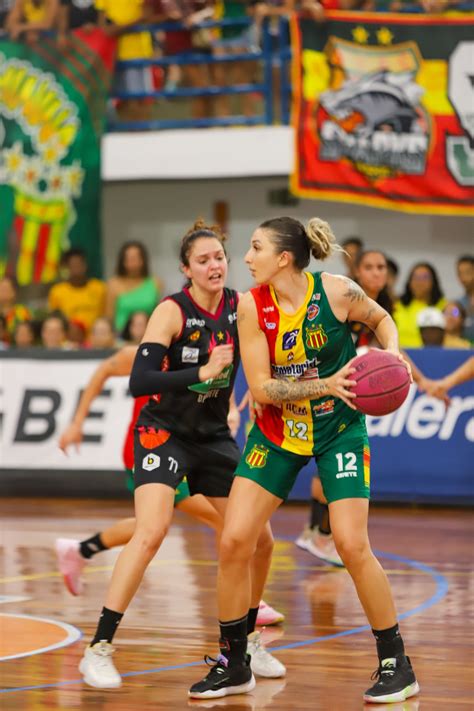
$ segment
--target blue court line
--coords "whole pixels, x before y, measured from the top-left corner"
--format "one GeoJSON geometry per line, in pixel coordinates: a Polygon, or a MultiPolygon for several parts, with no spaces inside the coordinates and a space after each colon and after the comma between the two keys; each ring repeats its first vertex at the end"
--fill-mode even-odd
{"type": "MultiPolygon", "coordinates": [[[[439,602],[447,594],[449,587],[446,577],[430,567],[418,561],[394,554],[377,551],[373,551],[376,555],[387,559],[405,564],[417,571],[425,573],[431,577],[436,584],[436,589],[433,595],[419,605],[399,615],[398,620],[405,619],[428,609],[439,602]]],[[[370,630],[370,625],[365,625],[336,633],[276,647],[269,648],[272,652],[312,645],[333,639],[361,633],[370,630]]],[[[203,661],[197,661],[175,665],[121,674],[122,678],[126,678],[194,667],[203,665],[203,661]]],[[[61,687],[85,683],[81,679],[29,686],[0,689],[0,693],[8,693],[61,687]]],[[[277,540],[294,541],[289,537],[279,536],[277,540]]]]}

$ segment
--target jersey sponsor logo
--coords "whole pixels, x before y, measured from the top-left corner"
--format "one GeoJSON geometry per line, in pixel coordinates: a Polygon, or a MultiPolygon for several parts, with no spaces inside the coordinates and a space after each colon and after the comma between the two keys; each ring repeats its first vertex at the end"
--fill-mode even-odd
{"type": "Polygon", "coordinates": [[[275,309],[276,308],[272,305],[273,306],[267,306],[262,308],[263,313],[269,313],[274,311],[275,309]]]}
{"type": "Polygon", "coordinates": [[[335,405],[334,399],[330,399],[322,403],[319,403],[313,406],[313,412],[315,417],[319,417],[327,415],[333,413],[335,405]]]}
{"type": "Polygon", "coordinates": [[[294,354],[291,350],[290,353],[287,354],[287,361],[290,362],[293,360],[294,360],[294,354]]]}
{"type": "Polygon", "coordinates": [[[234,313],[228,314],[228,321],[230,325],[236,321],[237,317],[237,312],[232,312],[234,313]]]}
{"type": "Polygon", "coordinates": [[[302,406],[298,405],[295,403],[291,402],[287,402],[286,404],[285,402],[285,408],[287,412],[291,412],[293,415],[298,416],[304,417],[307,416],[307,410],[306,406],[302,406]]]}
{"type": "Polygon", "coordinates": [[[193,342],[196,342],[199,338],[201,334],[202,333],[198,330],[195,331],[189,335],[189,340],[193,342]]]}
{"type": "Polygon", "coordinates": [[[282,339],[282,350],[290,350],[295,347],[297,339],[298,334],[300,329],[297,328],[283,334],[282,339]]]}
{"type": "Polygon", "coordinates": [[[194,318],[187,318],[186,322],[186,326],[187,328],[200,327],[204,327],[205,325],[205,320],[201,319],[199,319],[192,317],[194,318]]]}
{"type": "Polygon", "coordinates": [[[216,398],[219,396],[219,392],[221,392],[217,389],[213,389],[215,390],[209,390],[208,392],[200,394],[198,396],[197,402],[200,403],[204,403],[207,399],[212,398],[216,398]]]}
{"type": "Polygon", "coordinates": [[[265,327],[269,330],[273,330],[276,329],[277,324],[275,322],[271,322],[264,320],[265,327]]]}
{"type": "Polygon", "coordinates": [[[149,350],[147,348],[143,348],[141,352],[141,354],[145,357],[147,357],[149,354],[149,350]]]}
{"type": "Polygon", "coordinates": [[[319,301],[321,297],[321,295],[318,291],[318,293],[314,293],[311,298],[311,301],[319,301]]]}
{"type": "Polygon", "coordinates": [[[262,468],[266,465],[269,449],[259,444],[255,444],[252,448],[245,460],[250,468],[262,468]]]}
{"type": "Polygon", "coordinates": [[[310,348],[318,350],[325,346],[329,339],[327,335],[324,330],[323,326],[320,323],[319,325],[306,329],[306,345],[310,348]]]}
{"type": "MultiPolygon", "coordinates": [[[[188,386],[189,390],[200,393],[208,393],[212,390],[216,390],[218,395],[218,390],[229,387],[231,375],[234,367],[231,363],[216,377],[205,381],[188,386]]],[[[201,402],[204,400],[198,400],[201,402]]]]}
{"type": "Polygon", "coordinates": [[[140,426],[138,428],[140,444],[146,449],[154,449],[159,447],[165,443],[170,437],[170,432],[163,429],[156,429],[150,426],[140,426]]]}
{"type": "Polygon", "coordinates": [[[150,453],[145,456],[142,462],[142,468],[147,471],[152,471],[160,466],[160,457],[154,453],[150,453]]]}
{"type": "Polygon", "coordinates": [[[308,320],[312,321],[313,320],[317,317],[320,311],[320,307],[316,304],[312,303],[308,306],[307,312],[307,316],[308,320]]]}
{"type": "Polygon", "coordinates": [[[317,358],[313,358],[305,361],[302,363],[292,363],[285,365],[272,364],[272,371],[276,378],[297,378],[306,377],[311,378],[318,377],[318,371],[317,366],[319,362],[317,358]]]}
{"type": "Polygon", "coordinates": [[[199,355],[199,349],[190,347],[184,346],[182,350],[182,363],[198,363],[199,355]]]}

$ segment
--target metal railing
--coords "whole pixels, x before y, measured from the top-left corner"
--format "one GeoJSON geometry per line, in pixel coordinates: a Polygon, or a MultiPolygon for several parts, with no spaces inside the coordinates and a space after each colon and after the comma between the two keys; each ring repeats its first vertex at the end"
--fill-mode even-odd
{"type": "MultiPolygon", "coordinates": [[[[241,95],[247,93],[255,93],[261,95],[263,102],[263,112],[254,116],[234,115],[222,117],[216,117],[176,119],[158,119],[147,121],[127,121],[109,120],[108,127],[109,131],[137,130],[244,125],[271,125],[274,120],[274,90],[273,67],[276,60],[279,64],[281,75],[279,105],[281,123],[289,123],[289,100],[291,89],[288,69],[291,53],[287,38],[288,21],[282,17],[278,24],[277,47],[273,46],[268,21],[264,22],[262,30],[262,48],[254,51],[243,51],[239,53],[213,55],[210,51],[202,52],[195,50],[181,54],[117,62],[116,69],[158,66],[164,68],[174,65],[182,66],[196,64],[206,65],[253,61],[261,64],[261,81],[227,86],[210,85],[205,88],[184,87],[171,90],[160,90],[133,92],[118,92],[112,91],[111,96],[116,99],[190,99],[198,97],[216,97],[220,95],[241,95]]],[[[192,30],[228,27],[248,27],[252,21],[247,18],[231,20],[209,21],[193,26],[192,30]]],[[[148,26],[138,26],[132,29],[136,32],[145,30],[153,32],[166,31],[178,31],[186,28],[180,23],[169,22],[148,26]]]]}

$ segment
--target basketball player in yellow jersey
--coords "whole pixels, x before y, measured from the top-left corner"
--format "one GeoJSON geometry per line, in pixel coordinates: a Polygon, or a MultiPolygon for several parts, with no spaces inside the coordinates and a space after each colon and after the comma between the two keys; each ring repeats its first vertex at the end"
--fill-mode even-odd
{"type": "Polygon", "coordinates": [[[376,683],[363,695],[365,700],[380,703],[399,702],[419,692],[419,687],[398,629],[396,613],[388,579],[371,550],[367,529],[370,482],[370,455],[364,416],[354,409],[350,361],[355,354],[348,322],[353,320],[368,325],[383,348],[394,353],[404,362],[399,352],[397,329],[390,315],[350,279],[321,272],[312,274],[305,271],[312,255],[321,261],[340,249],[328,224],[314,217],[306,228],[294,218],[285,217],[266,221],[253,234],[246,261],[258,287],[243,296],[238,306],[238,325],[243,366],[254,400],[265,405],[262,416],[257,416],[238,466],[228,502],[219,554],[218,593],[221,655],[207,676],[189,689],[192,698],[208,698],[247,691],[249,667],[245,646],[246,617],[250,596],[250,560],[263,527],[291,490],[298,472],[314,455],[330,512],[335,545],[352,579],[376,639],[379,661],[376,683]]]}

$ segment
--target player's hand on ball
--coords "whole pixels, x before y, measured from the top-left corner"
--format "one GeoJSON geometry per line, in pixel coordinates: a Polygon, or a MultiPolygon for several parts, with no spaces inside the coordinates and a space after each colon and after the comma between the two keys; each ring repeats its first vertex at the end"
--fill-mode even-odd
{"type": "Polygon", "coordinates": [[[413,383],[413,378],[411,366],[410,364],[398,350],[392,349],[386,349],[385,353],[386,352],[392,353],[405,367],[407,371],[410,378],[410,383],[413,383]]]}
{"type": "Polygon", "coordinates": [[[233,359],[233,345],[218,345],[211,352],[208,363],[199,369],[199,377],[202,382],[218,376],[226,367],[232,363],[233,359]]]}
{"type": "Polygon", "coordinates": [[[332,376],[326,379],[329,389],[329,394],[339,398],[345,402],[351,409],[356,409],[351,400],[357,396],[350,389],[357,384],[356,381],[351,379],[350,376],[356,371],[351,365],[351,360],[345,366],[332,376]]]}
{"type": "Polygon", "coordinates": [[[67,456],[67,448],[74,444],[76,447],[76,451],[79,452],[79,445],[82,443],[83,437],[82,429],[79,425],[72,423],[65,430],[60,437],[59,442],[59,447],[67,456]]]}

